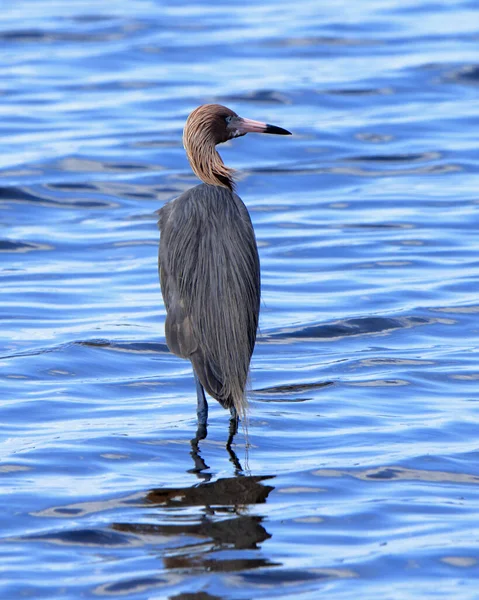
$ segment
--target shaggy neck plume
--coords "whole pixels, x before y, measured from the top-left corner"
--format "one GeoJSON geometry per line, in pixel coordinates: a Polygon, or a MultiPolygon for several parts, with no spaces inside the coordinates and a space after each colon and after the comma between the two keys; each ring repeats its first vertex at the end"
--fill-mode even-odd
{"type": "Polygon", "coordinates": [[[190,165],[195,174],[204,182],[208,184],[225,187],[233,191],[234,187],[234,170],[227,167],[223,162],[215,147],[217,142],[214,129],[205,117],[192,113],[186,123],[183,135],[183,142],[190,165]]]}

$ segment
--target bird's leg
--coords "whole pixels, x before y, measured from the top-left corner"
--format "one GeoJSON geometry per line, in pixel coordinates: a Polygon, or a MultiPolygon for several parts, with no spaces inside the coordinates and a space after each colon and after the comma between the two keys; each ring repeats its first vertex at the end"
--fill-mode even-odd
{"type": "Polygon", "coordinates": [[[229,431],[230,435],[229,442],[230,444],[232,440],[238,429],[238,425],[239,419],[238,414],[233,404],[230,408],[230,413],[231,415],[230,420],[229,431]]]}
{"type": "Polygon", "coordinates": [[[229,427],[230,437],[230,442],[234,436],[237,432],[238,428],[239,419],[237,411],[233,404],[230,407],[230,423],[229,427]]]}
{"type": "Polygon", "coordinates": [[[208,406],[205,394],[204,389],[196,373],[194,373],[196,385],[197,397],[197,409],[198,425],[206,426],[207,422],[208,412],[208,406]]]}

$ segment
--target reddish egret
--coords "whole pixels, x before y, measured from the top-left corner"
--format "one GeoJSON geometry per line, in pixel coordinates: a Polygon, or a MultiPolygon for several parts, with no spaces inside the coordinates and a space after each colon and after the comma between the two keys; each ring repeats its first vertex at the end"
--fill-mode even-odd
{"type": "Polygon", "coordinates": [[[167,313],[165,330],[168,347],[175,355],[191,360],[196,382],[198,423],[206,426],[208,407],[204,390],[230,412],[234,421],[245,416],[247,405],[245,390],[251,357],[255,345],[260,301],[260,273],[258,252],[253,228],[247,208],[234,190],[234,171],[226,166],[216,150],[216,145],[251,132],[290,135],[289,131],[279,127],[239,117],[235,112],[221,105],[207,104],[197,108],[188,116],[183,135],[183,143],[192,169],[204,183],[192,188],[161,208],[159,221],[160,237],[159,262],[161,289],[167,313]]]}

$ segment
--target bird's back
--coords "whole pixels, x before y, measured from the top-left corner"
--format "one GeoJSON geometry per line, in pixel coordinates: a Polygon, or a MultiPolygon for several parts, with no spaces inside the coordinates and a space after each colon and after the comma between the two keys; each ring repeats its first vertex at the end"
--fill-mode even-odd
{"type": "Polygon", "coordinates": [[[259,260],[254,232],[246,206],[237,195],[224,187],[202,184],[189,190],[160,210],[160,243],[159,260],[161,287],[167,313],[165,328],[169,349],[179,356],[190,359],[197,374],[206,391],[226,407],[234,405],[240,415],[245,413],[246,401],[244,395],[250,361],[256,338],[260,298],[260,279],[259,260]]]}

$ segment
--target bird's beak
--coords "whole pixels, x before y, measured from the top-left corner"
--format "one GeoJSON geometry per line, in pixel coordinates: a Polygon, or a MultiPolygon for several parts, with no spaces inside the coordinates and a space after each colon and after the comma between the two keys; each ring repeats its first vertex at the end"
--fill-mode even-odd
{"type": "Polygon", "coordinates": [[[280,127],[273,125],[249,119],[238,117],[234,125],[238,135],[244,135],[247,133],[262,133],[284,135],[293,135],[289,131],[280,127]]]}

